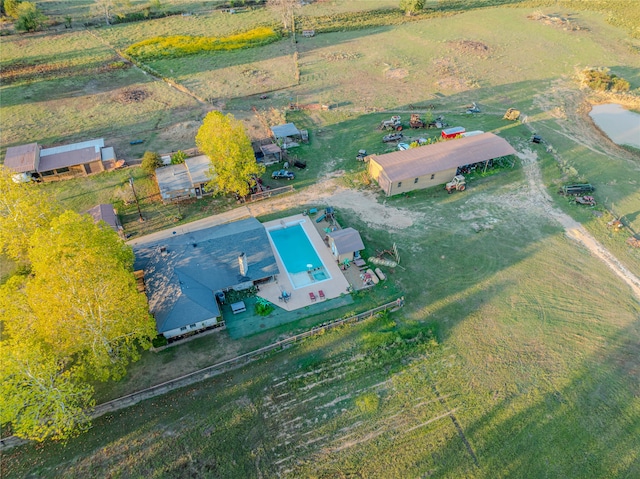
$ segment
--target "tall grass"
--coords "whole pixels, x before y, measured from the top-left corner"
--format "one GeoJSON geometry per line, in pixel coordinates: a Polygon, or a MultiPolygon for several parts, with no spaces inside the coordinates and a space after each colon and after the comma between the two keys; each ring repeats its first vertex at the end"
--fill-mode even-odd
{"type": "Polygon", "coordinates": [[[228,51],[265,45],[279,39],[280,35],[270,27],[259,27],[249,31],[224,37],[204,37],[181,35],[177,35],[162,37],[155,37],[133,44],[125,50],[126,54],[143,61],[166,58],[177,58],[212,51],[228,51]]]}

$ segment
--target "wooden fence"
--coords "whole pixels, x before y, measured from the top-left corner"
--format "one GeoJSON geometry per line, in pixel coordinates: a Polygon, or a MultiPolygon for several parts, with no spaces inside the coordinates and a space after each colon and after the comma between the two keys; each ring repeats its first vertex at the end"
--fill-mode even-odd
{"type": "MultiPolygon", "coordinates": [[[[182,376],[104,403],[97,405],[91,415],[94,419],[108,413],[129,407],[137,403],[210,378],[220,374],[230,369],[238,367],[261,355],[284,347],[306,338],[343,325],[359,322],[372,317],[381,312],[389,310],[396,310],[404,306],[404,296],[395,300],[362,313],[328,322],[314,327],[307,331],[260,348],[182,376]]],[[[13,436],[3,438],[0,442],[0,450],[8,449],[29,442],[29,441],[13,436]]]]}
{"type": "Polygon", "coordinates": [[[293,186],[289,185],[291,186],[286,186],[278,188],[261,191],[251,195],[250,197],[250,201],[257,201],[261,200],[286,193],[294,191],[293,186]]]}

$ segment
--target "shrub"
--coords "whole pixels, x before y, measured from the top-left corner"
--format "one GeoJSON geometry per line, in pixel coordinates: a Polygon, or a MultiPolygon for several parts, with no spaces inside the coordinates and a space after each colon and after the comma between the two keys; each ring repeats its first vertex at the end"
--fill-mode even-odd
{"type": "Polygon", "coordinates": [[[162,165],[161,157],[157,152],[146,151],[143,156],[141,167],[147,174],[154,174],[156,169],[162,165]]]}
{"type": "Polygon", "coordinates": [[[159,335],[154,338],[153,337],[152,343],[153,347],[157,348],[168,345],[168,341],[163,335],[159,335]]]}
{"type": "Polygon", "coordinates": [[[171,156],[171,164],[180,164],[184,163],[184,162],[187,157],[186,152],[185,154],[182,150],[178,150],[177,152],[172,155],[171,156]]]}
{"type": "Polygon", "coordinates": [[[608,68],[602,68],[598,69],[587,69],[582,72],[582,84],[596,91],[603,91],[624,92],[629,90],[630,86],[629,82],[609,72],[608,68]]]}
{"type": "Polygon", "coordinates": [[[17,19],[15,27],[17,31],[26,31],[26,32],[39,30],[44,25],[46,18],[38,8],[35,3],[25,1],[18,4],[17,7],[17,19]]]}
{"type": "Polygon", "coordinates": [[[280,37],[272,28],[264,27],[259,27],[249,31],[225,37],[200,37],[184,35],[178,35],[163,37],[155,37],[133,44],[126,49],[125,53],[140,60],[147,60],[163,58],[176,58],[212,51],[232,50],[264,45],[276,40],[280,37]]]}
{"type": "Polygon", "coordinates": [[[355,399],[355,403],[359,410],[364,414],[371,414],[378,410],[379,404],[379,398],[377,394],[371,392],[362,395],[355,399]]]}

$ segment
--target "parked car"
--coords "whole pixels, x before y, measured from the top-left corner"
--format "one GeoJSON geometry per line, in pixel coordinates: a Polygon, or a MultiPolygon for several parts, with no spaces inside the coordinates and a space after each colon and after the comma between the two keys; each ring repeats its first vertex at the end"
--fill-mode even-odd
{"type": "Polygon", "coordinates": [[[295,176],[293,172],[286,170],[277,170],[272,173],[272,178],[275,179],[286,179],[291,180],[295,178],[295,176]]]}
{"type": "Polygon", "coordinates": [[[398,143],[397,147],[399,151],[409,150],[410,146],[408,143],[398,143]]]}

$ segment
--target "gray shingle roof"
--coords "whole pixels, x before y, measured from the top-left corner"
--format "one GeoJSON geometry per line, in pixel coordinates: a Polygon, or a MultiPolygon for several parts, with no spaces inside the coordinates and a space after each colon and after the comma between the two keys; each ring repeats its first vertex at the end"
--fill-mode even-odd
{"type": "Polygon", "coordinates": [[[336,250],[339,255],[359,251],[364,249],[364,245],[362,240],[358,231],[350,227],[329,233],[328,236],[332,238],[334,242],[336,250]]]}
{"type": "Polygon", "coordinates": [[[278,274],[277,264],[264,226],[254,218],[247,219],[150,242],[138,244],[133,248],[136,256],[135,269],[144,269],[150,309],[155,318],[160,333],[218,316],[219,312],[214,295],[216,291],[227,289],[247,281],[254,281],[278,274]],[[238,258],[244,251],[248,261],[248,270],[245,277],[240,274],[238,258]],[[162,253],[160,248],[166,248],[166,253],[162,253]]]}

